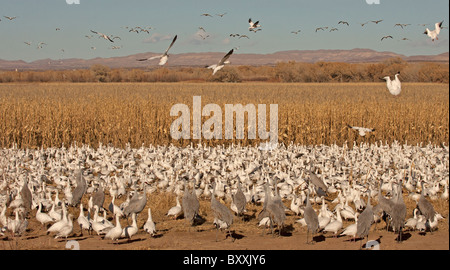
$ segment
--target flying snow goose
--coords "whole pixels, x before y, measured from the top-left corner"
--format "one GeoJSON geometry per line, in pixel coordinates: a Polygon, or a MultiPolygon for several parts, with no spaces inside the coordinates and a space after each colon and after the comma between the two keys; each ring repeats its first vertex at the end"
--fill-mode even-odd
{"type": "Polygon", "coordinates": [[[250,17],[248,21],[250,26],[249,29],[250,31],[255,30],[253,29],[257,28],[262,26],[258,24],[259,22],[260,21],[253,22],[250,17]]]}
{"type": "Polygon", "coordinates": [[[175,35],[175,36],[171,43],[164,53],[164,54],[143,59],[138,59],[138,61],[142,61],[151,60],[159,58],[160,60],[159,65],[165,65],[168,60],[169,54],[168,56],[168,52],[175,42],[177,38],[177,35],[175,35]]]}
{"type": "Polygon", "coordinates": [[[441,28],[442,30],[442,25],[443,21],[440,22],[435,24],[435,30],[432,31],[427,28],[426,27],[426,31],[424,33],[432,39],[432,41],[437,40],[438,40],[438,36],[440,32],[441,28]]]}
{"type": "Polygon", "coordinates": [[[367,133],[375,131],[375,129],[371,129],[363,127],[359,127],[355,126],[347,125],[348,127],[357,131],[358,131],[360,136],[365,136],[366,134],[367,133]]]}
{"type": "Polygon", "coordinates": [[[400,72],[399,71],[396,75],[395,73],[395,79],[393,80],[391,80],[389,76],[384,77],[383,79],[386,80],[388,90],[392,95],[397,96],[400,94],[401,90],[401,83],[398,77],[400,74],[400,72]]]}
{"type": "Polygon", "coordinates": [[[12,17],[8,16],[2,16],[5,18],[11,21],[17,18],[16,16],[12,17]]]}
{"type": "Polygon", "coordinates": [[[218,71],[224,67],[225,65],[230,63],[227,59],[231,56],[234,50],[235,49],[231,49],[219,62],[220,63],[216,64],[206,67],[209,69],[213,69],[213,75],[218,71]]]}
{"type": "Polygon", "coordinates": [[[105,39],[106,40],[111,41],[109,42],[114,42],[110,37],[102,33],[91,30],[90,30],[91,32],[96,34],[105,39]]]}

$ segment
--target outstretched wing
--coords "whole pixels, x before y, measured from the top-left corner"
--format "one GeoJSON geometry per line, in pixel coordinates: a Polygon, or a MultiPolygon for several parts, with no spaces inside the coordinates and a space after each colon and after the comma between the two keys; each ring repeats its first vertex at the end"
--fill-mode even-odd
{"type": "Polygon", "coordinates": [[[219,63],[219,65],[223,65],[232,54],[233,54],[234,50],[235,49],[231,49],[221,60],[219,63]]]}
{"type": "Polygon", "coordinates": [[[177,38],[177,35],[176,35],[171,43],[165,52],[164,55],[166,55],[175,42],[177,38]]]}

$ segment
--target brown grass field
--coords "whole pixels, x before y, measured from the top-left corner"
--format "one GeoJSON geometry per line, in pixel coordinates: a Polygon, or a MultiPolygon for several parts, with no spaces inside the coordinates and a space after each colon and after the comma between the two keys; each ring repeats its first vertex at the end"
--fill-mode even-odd
{"type": "MultiPolygon", "coordinates": [[[[207,83],[118,83],[110,84],[88,83],[73,84],[69,83],[44,83],[42,84],[0,84],[0,114],[3,120],[0,124],[0,147],[10,147],[14,144],[21,148],[34,147],[59,147],[63,144],[67,146],[74,142],[86,144],[96,147],[101,143],[123,148],[128,143],[133,147],[139,147],[143,144],[150,145],[171,144],[180,145],[197,144],[199,140],[172,140],[170,134],[170,125],[177,117],[170,117],[170,109],[174,104],[183,103],[190,107],[192,117],[192,99],[194,95],[202,96],[202,106],[211,103],[218,104],[224,113],[224,104],[266,104],[268,109],[270,104],[278,104],[278,113],[279,125],[278,130],[279,142],[307,145],[357,143],[364,141],[372,143],[380,141],[390,143],[396,140],[402,144],[432,143],[437,145],[449,140],[449,84],[404,83],[402,94],[398,97],[390,96],[384,83],[322,83],[300,84],[278,83],[249,83],[229,84],[207,83]],[[363,138],[347,128],[347,124],[375,128],[376,132],[363,138]]],[[[260,140],[248,140],[246,135],[245,140],[202,140],[203,144],[212,145],[234,143],[240,143],[244,145],[255,145],[260,140]]]]}

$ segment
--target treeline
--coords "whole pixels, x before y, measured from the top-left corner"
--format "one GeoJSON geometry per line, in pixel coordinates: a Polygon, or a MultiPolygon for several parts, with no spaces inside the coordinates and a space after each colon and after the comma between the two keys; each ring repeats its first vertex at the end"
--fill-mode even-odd
{"type": "Polygon", "coordinates": [[[226,66],[212,77],[212,70],[198,67],[165,67],[148,70],[142,69],[114,69],[101,65],[94,65],[89,69],[66,70],[30,71],[0,71],[0,83],[17,82],[183,82],[187,81],[210,82],[241,82],[245,81],[278,82],[380,82],[383,76],[392,76],[400,70],[402,82],[422,82],[449,83],[449,64],[425,62],[421,63],[410,63],[398,58],[393,58],[379,63],[352,63],[330,62],[303,63],[297,62],[282,62],[272,66],[226,66]]]}

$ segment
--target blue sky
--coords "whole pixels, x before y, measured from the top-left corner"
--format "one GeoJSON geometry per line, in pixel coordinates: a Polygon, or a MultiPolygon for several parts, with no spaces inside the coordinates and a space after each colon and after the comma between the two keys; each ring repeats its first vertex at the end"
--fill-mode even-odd
{"type": "Polygon", "coordinates": [[[365,0],[319,0],[315,1],[287,0],[163,0],[80,0],[80,4],[67,5],[66,0],[0,0],[0,36],[0,59],[32,61],[47,58],[55,59],[76,58],[114,57],[147,52],[163,52],[167,47],[172,37],[177,34],[179,38],[171,50],[172,54],[191,52],[226,52],[232,48],[239,46],[237,53],[270,53],[286,50],[342,49],[367,48],[379,51],[390,51],[406,55],[428,55],[448,52],[449,44],[449,29],[442,29],[438,42],[433,42],[423,33],[426,27],[434,29],[434,23],[444,20],[444,27],[449,25],[449,0],[380,0],[379,4],[368,5],[365,0]],[[95,37],[88,39],[84,35],[92,35],[90,29],[110,35],[120,36],[114,43],[95,37]],[[262,30],[256,33],[248,31],[248,20],[250,16],[254,21],[259,20],[262,30]],[[152,27],[149,33],[131,33],[124,27],[137,27],[152,27]],[[251,39],[229,37],[231,33],[247,34],[251,39]],[[200,37],[201,30],[197,27],[203,27],[210,36],[204,40],[200,37]],[[380,19],[384,21],[378,24],[370,23],[361,28],[360,23],[380,19]],[[393,26],[397,23],[412,24],[403,29],[393,26]],[[379,41],[384,35],[392,35],[394,39],[379,41]],[[339,20],[349,21],[350,26],[338,25],[339,20]],[[330,27],[325,31],[315,32],[316,27],[330,27]],[[36,49],[39,42],[47,43],[40,49],[36,49]],[[11,21],[2,16],[18,16],[11,21]],[[203,13],[210,13],[213,17],[200,16],[203,13]],[[290,33],[299,29],[302,31],[297,35],[290,33]],[[339,31],[328,32],[335,26],[339,31]],[[114,51],[111,46],[122,46],[114,51]],[[215,15],[227,12],[223,17],[215,15]],[[31,42],[30,47],[23,42],[31,42]],[[400,40],[407,37],[408,41],[400,40]]]}

